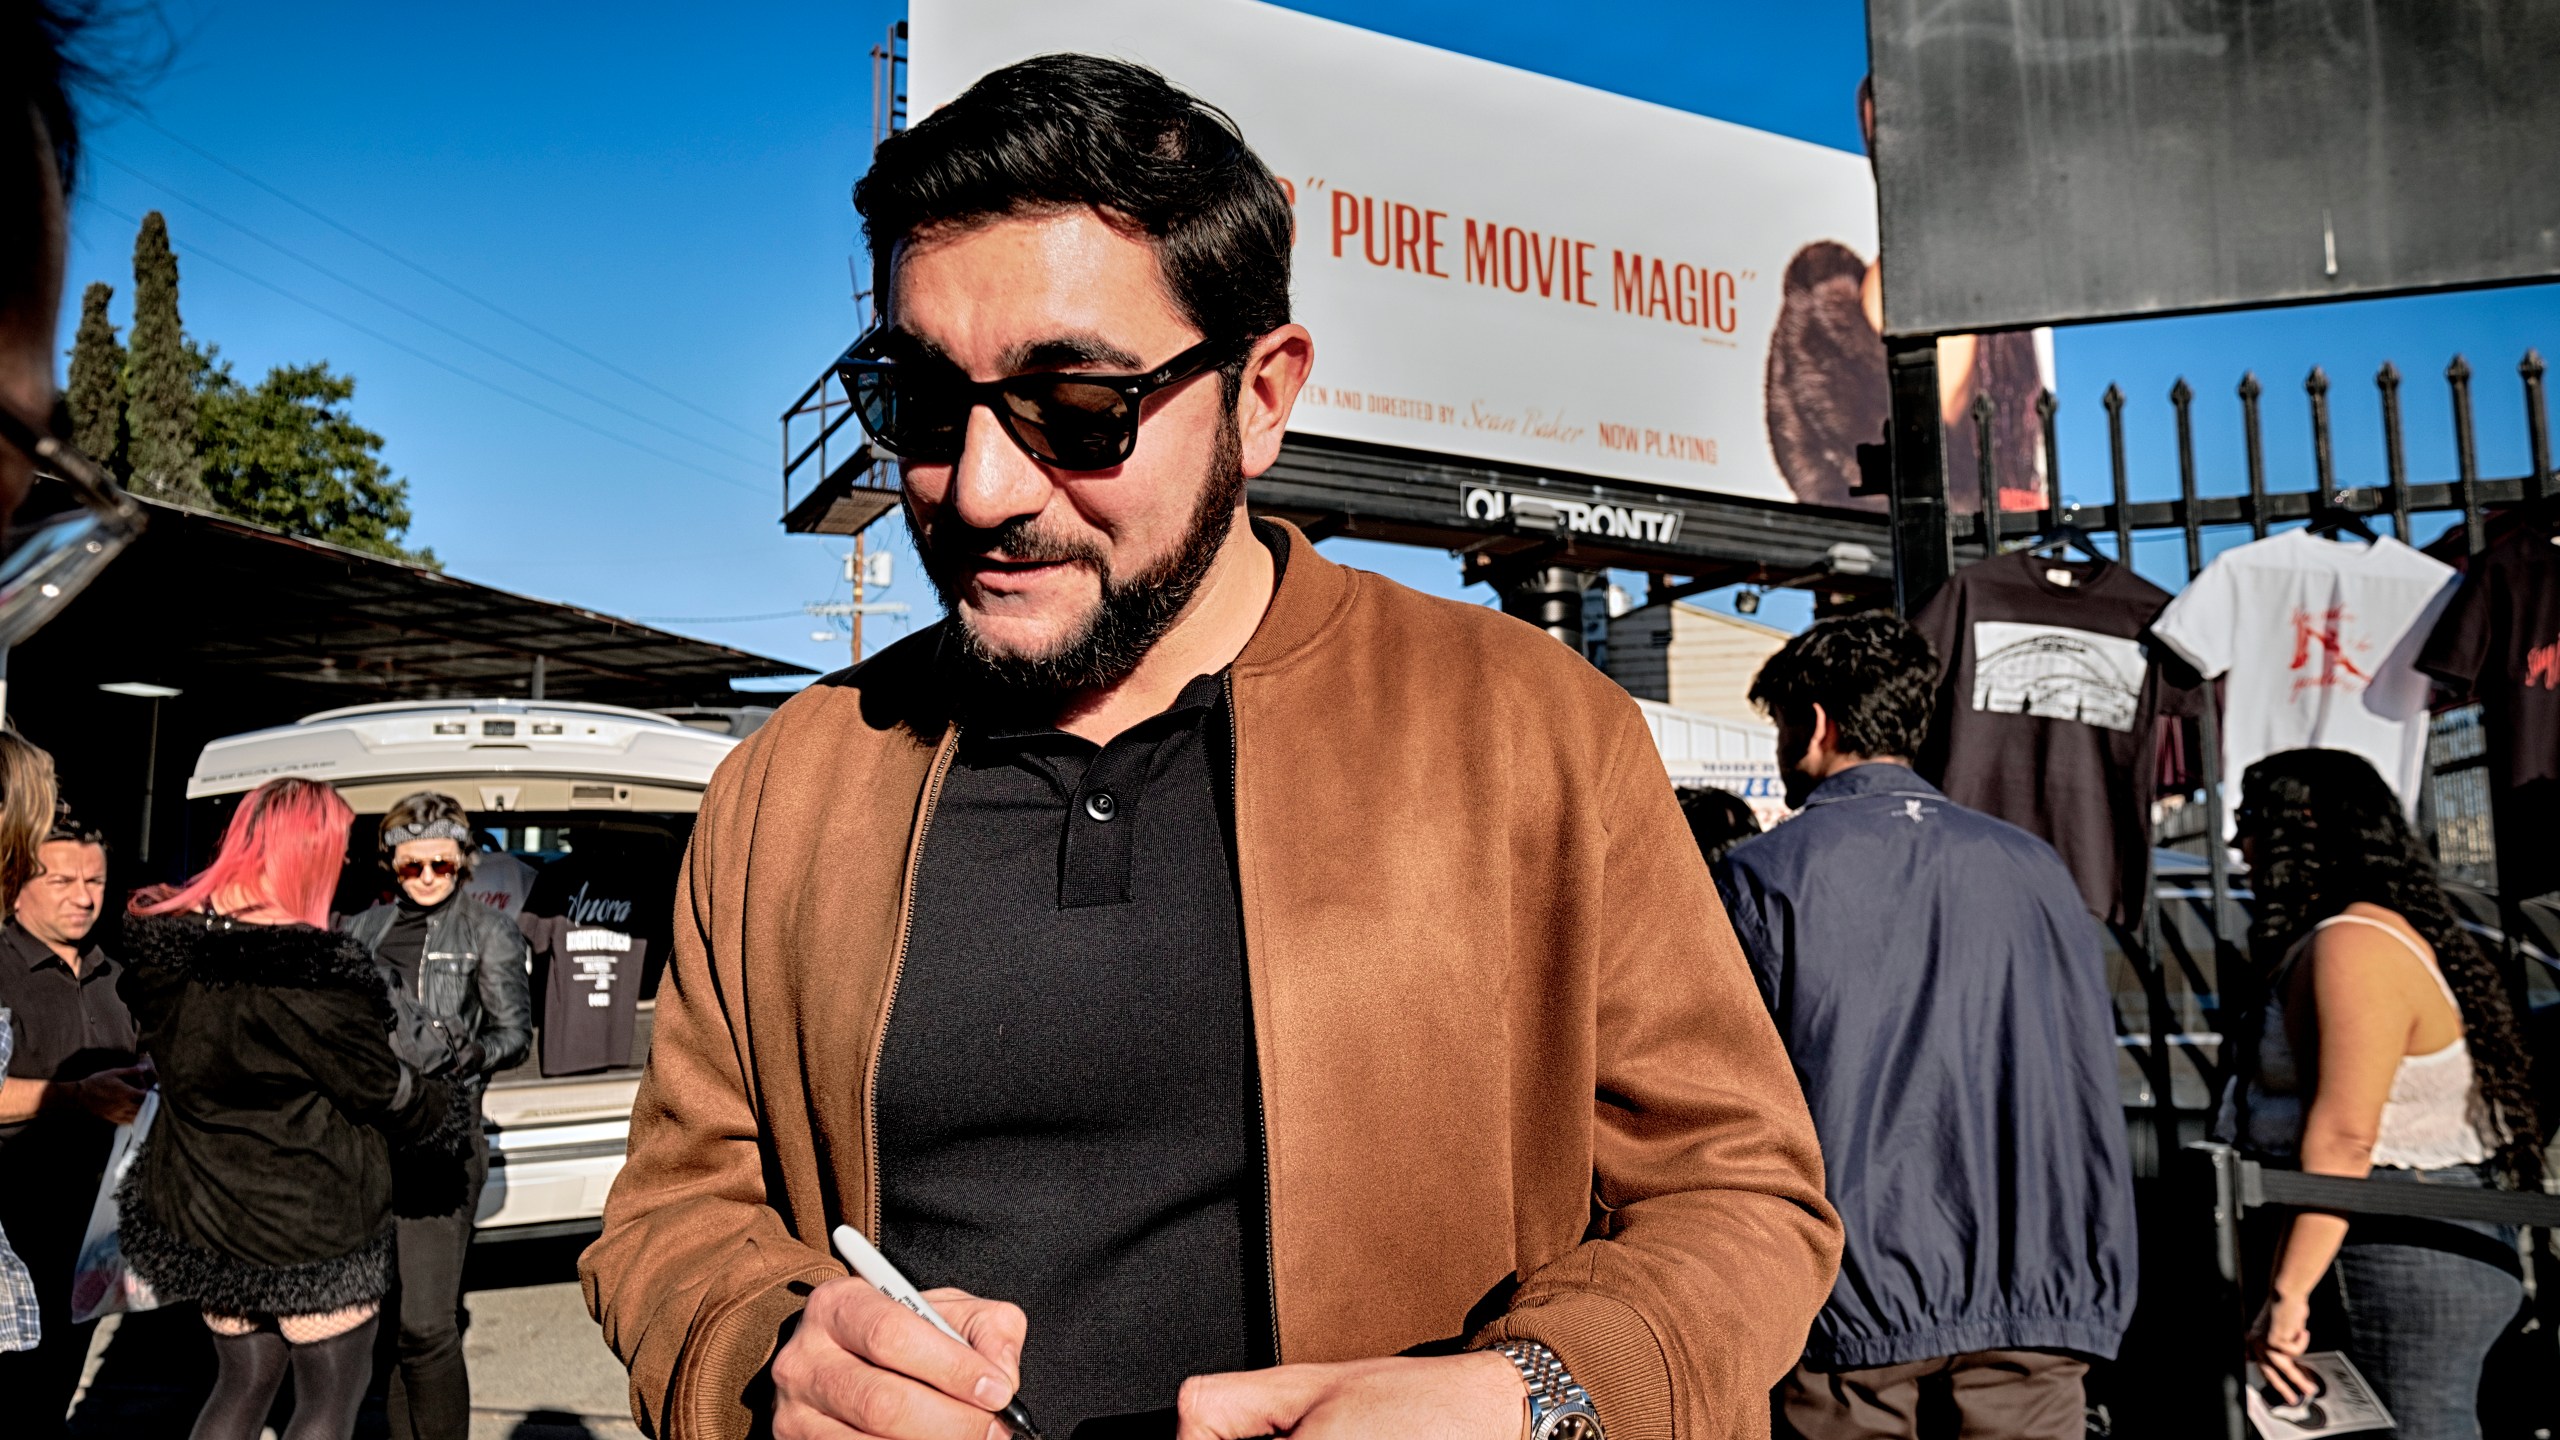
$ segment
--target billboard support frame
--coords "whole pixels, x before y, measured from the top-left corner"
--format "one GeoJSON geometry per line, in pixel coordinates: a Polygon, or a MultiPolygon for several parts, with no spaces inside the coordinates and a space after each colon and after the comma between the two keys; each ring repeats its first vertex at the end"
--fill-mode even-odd
{"type": "Polygon", "coordinates": [[[1914,613],[1953,573],[1952,531],[1946,486],[1945,449],[1935,339],[1886,338],[1891,417],[1889,434],[1891,455],[1890,522],[1895,545],[1894,598],[1897,611],[1906,617],[1914,613]]]}

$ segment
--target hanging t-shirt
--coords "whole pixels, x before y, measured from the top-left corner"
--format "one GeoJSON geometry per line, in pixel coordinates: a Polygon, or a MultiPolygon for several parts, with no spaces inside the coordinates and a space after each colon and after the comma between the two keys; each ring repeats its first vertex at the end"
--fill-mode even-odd
{"type": "Polygon", "coordinates": [[[2222,724],[2224,785],[2234,796],[2246,766],[2274,752],[2301,747],[2341,748],[2366,757],[2414,815],[2424,766],[2430,681],[2413,666],[2414,655],[2452,593],[2455,571],[2393,538],[2347,544],[2293,531],[2232,549],[2207,566],[2156,620],[2153,633],[2206,677],[2229,675],[2222,724]]]}
{"type": "Polygon", "coordinates": [[[648,942],[626,931],[600,924],[583,924],[563,916],[527,915],[519,918],[543,975],[544,1008],[540,1036],[540,1071],[546,1078],[629,1067],[633,1062],[637,999],[648,942]]]}
{"type": "Polygon", "coordinates": [[[584,838],[571,852],[543,868],[519,922],[536,950],[536,980],[545,1000],[538,1061],[545,1076],[585,1073],[632,1064],[637,1005],[645,980],[644,963],[653,950],[663,954],[663,937],[669,922],[670,883],[662,847],[635,843],[607,833],[584,838]]]}
{"type": "Polygon", "coordinates": [[[2521,517],[2516,527],[2469,562],[2466,577],[2416,659],[2418,668],[2442,681],[2457,696],[2482,702],[2502,877],[2523,898],[2560,889],[2560,734],[2560,506],[2546,505],[2521,517]]]}
{"type": "Polygon", "coordinates": [[[2165,682],[2141,636],[2171,597],[2125,566],[2107,561],[2073,561],[2020,553],[1991,558],[1958,572],[1913,619],[1941,657],[1942,669],[1929,740],[1918,760],[1918,770],[1956,802],[2018,825],[2056,847],[2093,914],[2118,924],[2139,914],[2156,774],[2156,718],[2184,710],[2192,692],[2165,682]]]}
{"type": "Polygon", "coordinates": [[[511,922],[522,913],[538,874],[532,866],[514,854],[501,850],[489,850],[481,853],[463,891],[468,897],[487,905],[511,922]]]}

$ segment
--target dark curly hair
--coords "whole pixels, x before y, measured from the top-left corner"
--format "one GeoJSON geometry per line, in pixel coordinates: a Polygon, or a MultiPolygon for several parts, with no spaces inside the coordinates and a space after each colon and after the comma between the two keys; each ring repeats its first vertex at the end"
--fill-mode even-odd
{"type": "Polygon", "coordinates": [[[1877,611],[1820,621],[1793,638],[1764,664],[1747,692],[1751,701],[1773,717],[1807,723],[1812,705],[1819,704],[1839,728],[1839,747],[1851,755],[1914,758],[1926,737],[1939,663],[1927,639],[1908,622],[1887,612],[1877,611]]]}
{"type": "Polygon", "coordinates": [[[2295,749],[2271,755],[2246,770],[2235,827],[2254,845],[2252,955],[2264,977],[2318,924],[2358,900],[2386,908],[2403,918],[2428,942],[2461,1013],[2488,1135],[2496,1139],[2496,1166],[2504,1183],[2527,1189],[2539,1184],[2541,1129],[2532,1094],[2528,1054],[2502,978],[2454,915],[2430,859],[2407,821],[2398,797],[2363,756],[2335,749],[2295,749]]]}
{"type": "Polygon", "coordinates": [[[1205,337],[1220,340],[1256,338],[1288,323],[1293,216],[1280,184],[1224,113],[1140,65],[1088,55],[1060,53],[1034,57],[989,73],[948,104],[882,143],[853,197],[873,257],[875,294],[888,296],[891,261],[900,243],[925,230],[1086,206],[1151,241],[1174,304],[1205,337]]]}

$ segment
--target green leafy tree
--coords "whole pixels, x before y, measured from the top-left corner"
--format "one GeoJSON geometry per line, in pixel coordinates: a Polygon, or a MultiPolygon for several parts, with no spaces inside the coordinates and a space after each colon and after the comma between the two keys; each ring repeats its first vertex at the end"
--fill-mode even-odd
{"type": "Polygon", "coordinates": [[[440,568],[431,550],[410,550],[399,543],[411,522],[406,483],[380,457],[384,437],[357,424],[348,409],[357,386],[354,378],[336,373],[325,363],[275,367],[254,387],[242,384],[215,348],[197,352],[191,347],[204,482],[214,506],[250,522],[370,553],[440,568]]]}
{"type": "Polygon", "coordinates": [[[104,282],[91,282],[83,293],[81,318],[70,360],[68,401],[74,424],[73,444],[122,479],[130,476],[124,382],[127,355],[107,312],[114,290],[104,282]]]}
{"type": "Polygon", "coordinates": [[[211,501],[202,479],[197,449],[196,374],[181,325],[178,302],[178,268],[163,214],[155,210],[145,215],[134,249],[135,309],[125,378],[132,482],[136,491],[155,498],[203,507],[211,501]]]}

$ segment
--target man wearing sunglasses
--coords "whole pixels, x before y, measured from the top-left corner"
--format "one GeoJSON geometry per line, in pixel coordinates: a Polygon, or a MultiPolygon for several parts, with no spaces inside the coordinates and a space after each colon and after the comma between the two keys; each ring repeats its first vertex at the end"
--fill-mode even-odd
{"type": "Polygon", "coordinates": [[[1496,611],[1427,598],[1330,562],[1291,528],[1249,519],[1244,484],[1274,464],[1314,343],[1288,316],[1289,203],[1225,116],[1134,65],[1055,55],[1000,70],[881,148],[858,191],[885,314],[840,366],[874,446],[899,460],[906,515],[947,620],[793,699],[724,765],[703,798],[626,1163],[583,1279],[653,1433],[958,1440],[1006,1434],[995,1413],[1016,1399],[1055,1440],[1133,1435],[1645,1440],[1755,1434],[1831,1282],[1838,1241],[1805,1108],[1634,704],[1578,656],[1496,611]],[[830,1256],[834,1225],[870,1236],[969,1340],[949,1340],[830,1256]]]}

